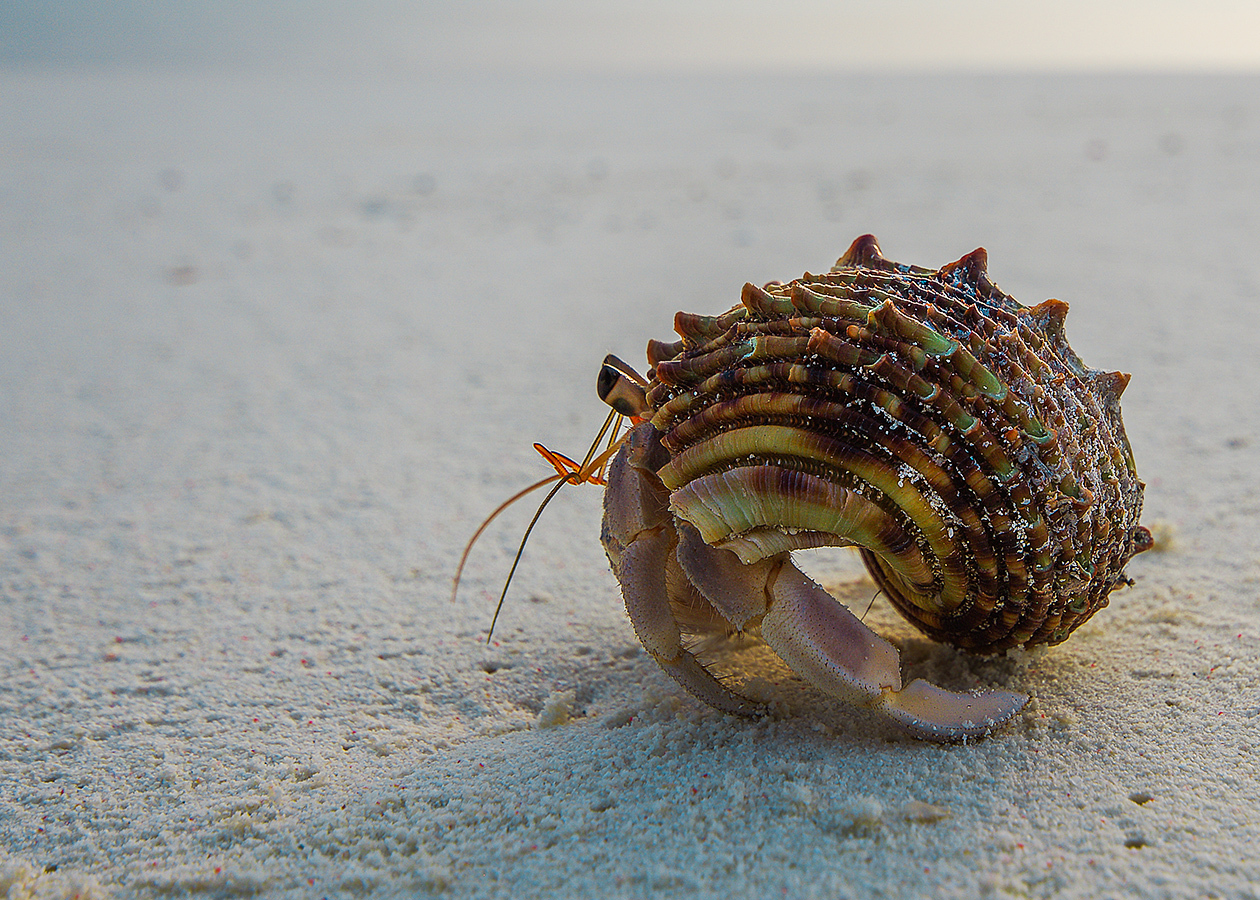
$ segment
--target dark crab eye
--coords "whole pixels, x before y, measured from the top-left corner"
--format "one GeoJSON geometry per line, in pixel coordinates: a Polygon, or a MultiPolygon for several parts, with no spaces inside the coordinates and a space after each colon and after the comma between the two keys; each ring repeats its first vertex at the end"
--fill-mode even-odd
{"type": "Polygon", "coordinates": [[[599,398],[623,416],[644,416],[650,409],[645,392],[646,381],[626,363],[610,353],[604,360],[597,379],[597,391],[599,398]]]}

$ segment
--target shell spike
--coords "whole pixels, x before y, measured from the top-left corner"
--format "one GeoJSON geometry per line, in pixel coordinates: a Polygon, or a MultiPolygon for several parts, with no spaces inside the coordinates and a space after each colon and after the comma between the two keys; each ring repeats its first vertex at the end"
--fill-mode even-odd
{"type": "Polygon", "coordinates": [[[648,343],[646,354],[650,366],[654,368],[661,362],[675,359],[684,351],[683,341],[667,342],[651,339],[648,343]]]}
{"type": "Polygon", "coordinates": [[[1036,329],[1046,336],[1054,340],[1063,340],[1065,320],[1069,310],[1068,304],[1060,300],[1051,298],[1027,310],[1027,314],[1032,318],[1036,329]]]}
{"type": "Polygon", "coordinates": [[[979,286],[988,285],[989,281],[987,275],[988,256],[985,248],[980,247],[955,261],[942,266],[939,270],[939,274],[942,279],[951,281],[959,279],[968,284],[979,286]]]}
{"type": "Polygon", "coordinates": [[[701,342],[711,340],[722,335],[734,324],[747,316],[747,310],[740,306],[720,316],[708,316],[679,312],[675,315],[674,324],[675,331],[683,340],[685,346],[690,346],[689,342],[701,342]]]}
{"type": "Polygon", "coordinates": [[[884,268],[885,258],[882,253],[877,238],[872,234],[864,234],[855,239],[848,249],[836,263],[831,271],[858,266],[863,266],[871,268],[884,268]]]}
{"type": "Polygon", "coordinates": [[[1096,389],[1104,398],[1114,401],[1118,401],[1128,384],[1131,378],[1130,374],[1117,371],[1115,372],[1100,372],[1093,376],[1093,382],[1096,389]]]}

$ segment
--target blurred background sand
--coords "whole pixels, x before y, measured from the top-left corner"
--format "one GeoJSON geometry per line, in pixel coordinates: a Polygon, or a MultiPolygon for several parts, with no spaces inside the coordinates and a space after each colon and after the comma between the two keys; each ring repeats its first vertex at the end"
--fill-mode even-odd
{"type": "MultiPolygon", "coordinates": [[[[1258,412],[1251,386],[1259,382],[1260,15],[1249,3],[957,4],[906,2],[882,5],[783,3],[772,16],[756,4],[372,4],[5,4],[0,14],[0,889],[9,896],[335,896],[1248,897],[1260,882],[1255,751],[1260,673],[1258,412]],[[927,747],[815,694],[755,646],[730,658],[782,699],[777,721],[737,722],[683,697],[636,644],[598,542],[598,492],[560,497],[531,543],[492,645],[482,643],[494,600],[529,511],[513,510],[477,546],[458,603],[448,601],[461,544],[497,501],[546,472],[530,442],[578,454],[605,416],[592,385],[605,352],[639,363],[648,337],[668,338],[674,311],[718,312],[736,302],[740,285],[824,269],[864,231],[897,260],[936,266],[985,245],[993,279],[1022,301],[1068,300],[1071,343],[1089,365],[1133,372],[1124,412],[1162,547],[1130,565],[1136,583],[1060,648],[979,660],[927,643],[878,602],[867,619],[901,646],[908,671],[954,687],[1005,685],[1033,692],[1034,703],[1004,732],[972,746],[927,747]]],[[[875,589],[849,557],[814,553],[805,563],[837,595],[863,608],[875,589]]]]}

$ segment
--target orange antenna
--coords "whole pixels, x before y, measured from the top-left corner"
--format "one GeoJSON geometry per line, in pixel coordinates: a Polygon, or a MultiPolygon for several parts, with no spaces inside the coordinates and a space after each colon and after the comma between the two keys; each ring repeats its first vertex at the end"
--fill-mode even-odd
{"type": "Polygon", "coordinates": [[[485,518],[467,543],[463,552],[453,580],[453,586],[451,594],[451,602],[455,601],[465,564],[473,546],[492,521],[502,512],[517,501],[535,490],[564,477],[558,474],[543,479],[519,491],[501,504],[485,518]]]}
{"type": "Polygon", "coordinates": [[[486,639],[489,644],[508,590],[528,540],[543,511],[560,489],[567,484],[606,484],[604,475],[608,462],[621,443],[618,434],[621,426],[622,414],[613,409],[600,429],[581,463],[535,442],[534,447],[556,470],[556,474],[540,480],[518,492],[498,506],[479,526],[466,545],[454,578],[451,599],[455,600],[465,564],[473,546],[491,522],[502,512],[518,500],[537,489],[556,482],[538,507],[523,536],[504,584],[486,639]],[[597,449],[607,433],[608,439],[606,450],[597,454],[597,449]]]}

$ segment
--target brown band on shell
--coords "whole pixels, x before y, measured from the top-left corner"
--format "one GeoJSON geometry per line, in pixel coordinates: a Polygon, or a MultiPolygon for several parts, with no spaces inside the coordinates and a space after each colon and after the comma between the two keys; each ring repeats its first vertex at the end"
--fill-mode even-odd
{"type": "MultiPolygon", "coordinates": [[[[827,482],[883,510],[931,568],[933,588],[907,577],[895,551],[863,550],[872,574],[906,616],[936,638],[981,651],[1028,643],[1058,642],[1105,603],[1130,557],[1150,545],[1138,523],[1142,495],[1117,405],[1128,376],[1088,370],[1067,344],[1063,329],[1067,305],[1054,299],[1028,309],[1000,291],[987,275],[987,255],[981,248],[936,271],[889,262],[871,235],[859,237],[829,273],[742,289],[741,305],[718,317],[679,314],[674,324],[683,341],[660,345],[650,359],[656,370],[645,397],[672,458],[660,474],[677,493],[708,477],[768,493],[756,502],[766,522],[747,521],[744,534],[726,536],[750,554],[847,541],[844,536],[774,522],[772,494],[797,491],[763,473],[747,482],[741,472],[769,468],[827,482]]],[[[717,503],[739,504],[733,493],[717,503]]]]}

